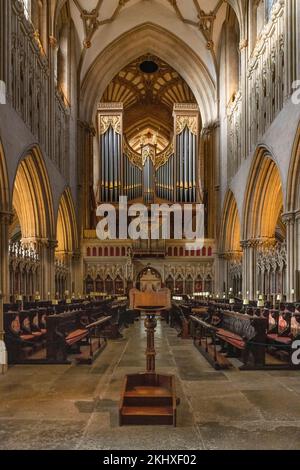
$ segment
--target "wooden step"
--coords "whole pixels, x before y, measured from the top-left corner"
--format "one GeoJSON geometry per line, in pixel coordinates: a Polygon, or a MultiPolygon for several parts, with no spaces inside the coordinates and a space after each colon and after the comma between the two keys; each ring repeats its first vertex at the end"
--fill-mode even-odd
{"type": "Polygon", "coordinates": [[[171,407],[126,407],[124,406],[121,411],[122,411],[122,415],[127,416],[168,416],[173,414],[173,411],[171,407]]]}
{"type": "Polygon", "coordinates": [[[139,407],[127,406],[123,406],[120,412],[120,424],[123,425],[174,425],[175,419],[173,413],[173,409],[170,407],[158,407],[148,406],[139,407]]]}
{"type": "Polygon", "coordinates": [[[172,397],[171,391],[166,388],[154,386],[137,386],[132,389],[125,392],[125,397],[160,397],[167,398],[172,397]]]}

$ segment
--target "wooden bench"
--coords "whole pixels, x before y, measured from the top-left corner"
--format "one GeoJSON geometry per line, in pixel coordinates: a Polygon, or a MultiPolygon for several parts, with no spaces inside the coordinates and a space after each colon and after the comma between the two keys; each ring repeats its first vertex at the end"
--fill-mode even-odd
{"type": "Polygon", "coordinates": [[[33,332],[31,330],[29,317],[28,313],[10,312],[6,312],[4,315],[4,320],[5,334],[4,338],[8,355],[8,362],[11,364],[21,364],[26,362],[33,353],[42,347],[41,342],[41,337],[33,332]]]}
{"type": "Polygon", "coordinates": [[[286,309],[280,311],[276,310],[270,310],[269,315],[269,328],[267,336],[268,340],[268,352],[272,355],[288,363],[290,367],[294,367],[291,360],[293,351],[292,346],[293,342],[300,339],[300,312],[289,306],[290,310],[286,309]]]}
{"type": "MultiPolygon", "coordinates": [[[[99,341],[101,328],[111,319],[110,315],[101,319],[87,323],[85,311],[79,310],[81,311],[63,313],[56,315],[47,316],[47,362],[56,363],[69,363],[68,358],[69,354],[76,354],[78,359],[80,359],[81,353],[81,346],[83,345],[87,346],[87,350],[94,356],[93,337],[99,341]]],[[[89,360],[91,360],[91,356],[89,356],[89,360]]]]}
{"type": "MultiPolygon", "coordinates": [[[[213,356],[212,359],[213,365],[217,368],[225,368],[224,362],[220,363],[218,356],[217,345],[221,345],[221,352],[226,354],[227,357],[239,357],[243,364],[239,369],[253,369],[262,368],[265,364],[266,335],[267,325],[267,319],[260,317],[254,317],[236,312],[219,310],[211,314],[209,318],[205,321],[199,317],[191,316],[192,321],[197,323],[201,327],[196,329],[196,334],[194,338],[195,345],[198,341],[198,347],[203,353],[201,340],[204,338],[206,342],[206,346],[205,353],[213,356]],[[210,337],[213,355],[208,350],[208,339],[210,337]]],[[[226,367],[228,367],[228,362],[226,361],[226,367]]]]}

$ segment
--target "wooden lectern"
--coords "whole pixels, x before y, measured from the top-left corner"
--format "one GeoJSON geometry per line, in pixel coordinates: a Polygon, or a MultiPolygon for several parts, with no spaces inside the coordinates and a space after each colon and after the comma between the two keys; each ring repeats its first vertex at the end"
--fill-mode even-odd
{"type": "Polygon", "coordinates": [[[171,309],[171,293],[169,289],[162,289],[158,291],[149,290],[142,292],[136,289],[132,289],[129,294],[130,300],[130,309],[139,310],[145,315],[145,326],[147,334],[146,365],[146,373],[127,375],[126,377],[120,405],[120,425],[129,424],[141,424],[145,425],[149,424],[176,425],[176,409],[175,378],[171,375],[167,375],[157,374],[155,370],[155,358],[156,354],[154,341],[155,329],[157,325],[157,317],[164,310],[171,309]]]}

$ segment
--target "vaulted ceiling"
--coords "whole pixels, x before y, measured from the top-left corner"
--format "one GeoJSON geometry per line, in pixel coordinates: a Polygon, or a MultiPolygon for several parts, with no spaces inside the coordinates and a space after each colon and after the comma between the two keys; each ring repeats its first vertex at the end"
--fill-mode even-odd
{"type": "MultiPolygon", "coordinates": [[[[146,21],[160,26],[172,31],[199,53],[201,51],[202,58],[206,64],[211,75],[215,74],[214,56],[219,43],[222,25],[226,14],[227,4],[233,4],[237,7],[244,0],[106,0],[69,0],[71,15],[77,30],[78,37],[83,49],[82,71],[83,77],[95,59],[96,55],[119,35],[146,21]]],[[[57,0],[58,5],[65,0],[57,0]]]]}
{"type": "Polygon", "coordinates": [[[124,106],[124,131],[131,146],[137,151],[140,147],[140,141],[143,136],[147,135],[150,141],[156,135],[159,152],[163,150],[168,144],[171,138],[173,127],[173,122],[172,115],[174,103],[195,103],[195,98],[189,87],[179,74],[169,65],[157,57],[148,54],[139,58],[128,65],[117,74],[108,86],[103,96],[101,101],[106,102],[122,102],[124,106]]]}
{"type": "MultiPolygon", "coordinates": [[[[75,29],[76,48],[83,106],[81,110],[82,118],[90,120],[95,113],[95,108],[108,84],[117,73],[116,62],[120,62],[120,69],[141,55],[147,53],[154,54],[172,65],[173,69],[179,72],[191,88],[194,83],[193,92],[202,114],[205,125],[217,118],[218,53],[222,29],[229,7],[233,8],[239,21],[242,39],[245,0],[57,0],[50,3],[56,25],[62,6],[67,2],[75,29]],[[110,57],[117,52],[120,56],[113,65],[110,61],[110,57]],[[142,36],[143,27],[148,43],[142,36]],[[134,55],[135,44],[138,52],[134,55]],[[95,74],[99,78],[96,85],[95,74]]],[[[132,98],[128,91],[128,100],[132,98]]],[[[127,77],[118,76],[120,80],[127,77]]],[[[52,33],[55,35],[55,25],[52,33]]]]}

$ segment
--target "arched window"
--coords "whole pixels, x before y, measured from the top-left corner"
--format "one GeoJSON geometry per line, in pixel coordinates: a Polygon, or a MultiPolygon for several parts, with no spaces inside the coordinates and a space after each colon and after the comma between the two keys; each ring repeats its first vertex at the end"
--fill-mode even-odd
{"type": "Polygon", "coordinates": [[[194,283],[193,279],[191,275],[188,275],[185,282],[185,293],[189,295],[192,295],[194,292],[194,283]]]}
{"type": "Polygon", "coordinates": [[[257,3],[256,10],[256,34],[257,38],[259,37],[261,33],[265,23],[265,3],[264,5],[265,0],[261,0],[257,3]]]}
{"type": "Polygon", "coordinates": [[[124,293],[124,283],[122,278],[118,275],[115,280],[115,294],[117,294],[119,295],[124,293]]]}
{"type": "Polygon", "coordinates": [[[61,10],[57,21],[56,28],[57,50],[57,60],[56,67],[57,85],[58,91],[59,91],[66,104],[69,102],[70,76],[70,15],[67,4],[66,2],[61,10]]]}
{"type": "Polygon", "coordinates": [[[31,0],[23,0],[24,10],[25,17],[29,20],[31,19],[31,0]]]}
{"type": "Polygon", "coordinates": [[[237,16],[232,8],[229,8],[229,10],[226,28],[227,36],[227,59],[229,64],[228,71],[227,81],[228,97],[233,102],[240,87],[241,66],[240,49],[240,43],[241,39],[240,34],[240,28],[237,16]]]}
{"type": "Polygon", "coordinates": [[[175,293],[180,295],[184,293],[184,281],[182,276],[180,275],[176,278],[175,285],[175,293]]]}
{"type": "Polygon", "coordinates": [[[170,275],[166,278],[165,283],[166,287],[172,292],[174,291],[174,280],[172,276],[170,275]]]}
{"type": "Polygon", "coordinates": [[[275,2],[275,0],[265,0],[265,21],[268,22],[270,20],[271,16],[272,9],[275,2]]]}
{"type": "Polygon", "coordinates": [[[203,281],[201,276],[199,275],[198,275],[196,280],[195,283],[194,289],[195,293],[199,293],[203,291],[203,281]]]}
{"type": "Polygon", "coordinates": [[[97,277],[95,281],[96,292],[101,293],[104,291],[104,282],[102,278],[101,279],[100,275],[97,275],[97,277]]]}
{"type": "Polygon", "coordinates": [[[85,288],[86,294],[89,294],[94,291],[94,281],[90,275],[88,275],[85,281],[85,288]]]}

